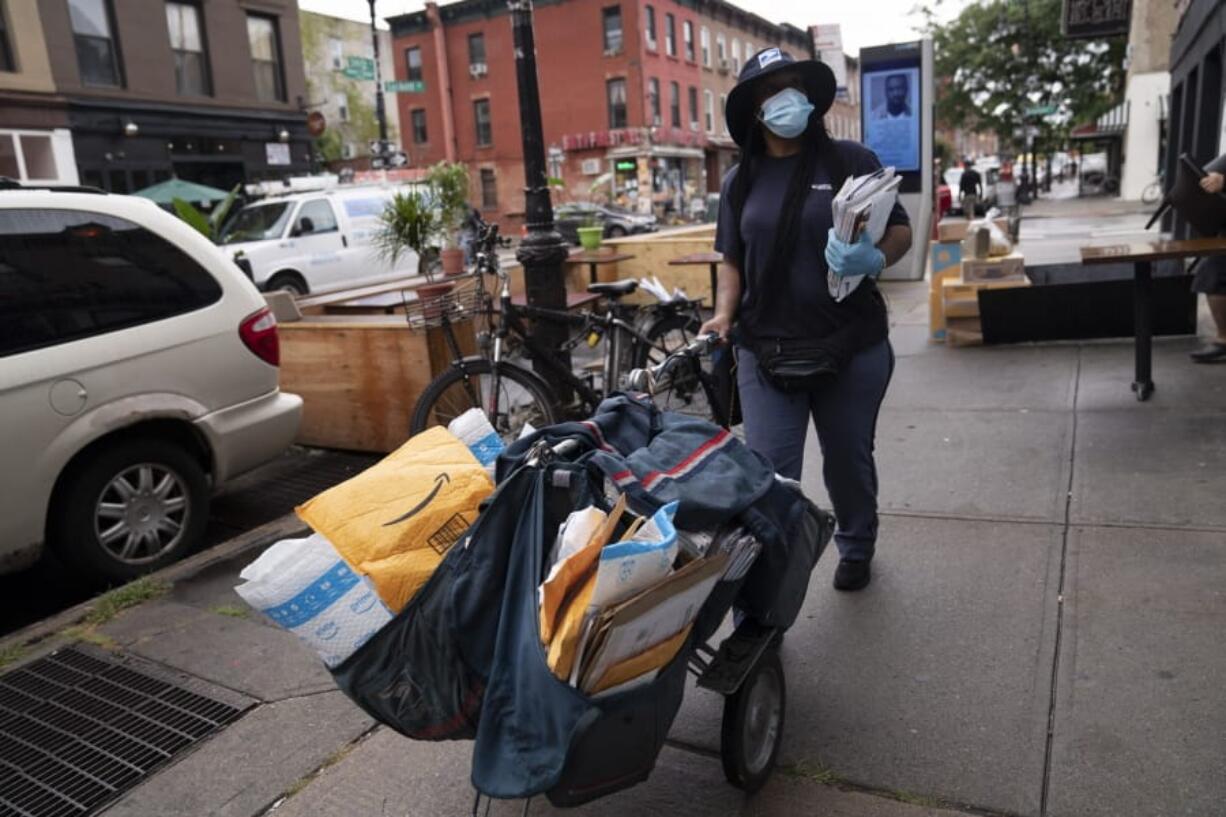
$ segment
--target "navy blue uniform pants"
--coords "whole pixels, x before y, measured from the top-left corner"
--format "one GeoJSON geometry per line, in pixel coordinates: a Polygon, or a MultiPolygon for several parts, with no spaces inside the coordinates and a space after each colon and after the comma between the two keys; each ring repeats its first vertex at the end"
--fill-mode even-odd
{"type": "Polygon", "coordinates": [[[866,560],[873,557],[878,525],[877,506],[878,483],[874,458],[874,442],[878,413],[894,368],[894,354],[887,339],[858,353],[833,381],[808,393],[779,391],[764,378],[751,351],[737,347],[737,379],[748,447],[766,456],[779,474],[799,481],[802,472],[805,441],[810,418],[816,429],[823,459],[823,478],[838,522],[835,538],[841,559],[866,560]]]}

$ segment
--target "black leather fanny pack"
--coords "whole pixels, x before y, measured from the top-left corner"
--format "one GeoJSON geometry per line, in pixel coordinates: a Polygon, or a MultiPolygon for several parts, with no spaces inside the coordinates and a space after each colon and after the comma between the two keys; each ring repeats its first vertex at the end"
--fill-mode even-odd
{"type": "Polygon", "coordinates": [[[841,369],[839,359],[827,343],[804,339],[764,339],[754,342],[751,346],[761,372],[774,387],[786,392],[810,391],[835,378],[841,369]]]}

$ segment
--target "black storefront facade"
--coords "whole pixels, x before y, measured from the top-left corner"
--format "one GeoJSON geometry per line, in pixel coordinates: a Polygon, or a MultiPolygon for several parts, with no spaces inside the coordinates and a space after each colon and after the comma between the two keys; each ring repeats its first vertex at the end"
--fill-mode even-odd
{"type": "Polygon", "coordinates": [[[68,119],[81,183],[118,193],[130,193],[174,176],[220,189],[230,189],[233,185],[308,173],[311,169],[311,148],[304,113],[259,111],[112,100],[69,98],[68,119]]]}
{"type": "MultiPolygon", "coordinates": [[[[1171,86],[1170,105],[1170,149],[1166,157],[1166,177],[1173,180],[1179,155],[1186,153],[1202,166],[1226,151],[1226,136],[1223,132],[1224,57],[1223,50],[1226,45],[1226,2],[1222,0],[1191,0],[1173,36],[1170,59],[1171,86]]],[[[1190,237],[1190,231],[1183,219],[1176,217],[1169,226],[1177,238],[1190,237]]]]}

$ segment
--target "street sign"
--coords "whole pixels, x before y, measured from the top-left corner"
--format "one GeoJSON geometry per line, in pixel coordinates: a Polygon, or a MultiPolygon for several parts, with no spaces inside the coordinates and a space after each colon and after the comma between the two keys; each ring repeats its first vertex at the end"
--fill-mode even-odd
{"type": "Polygon", "coordinates": [[[384,91],[391,93],[422,93],[425,89],[424,81],[392,80],[384,82],[384,91]]]}
{"type": "Polygon", "coordinates": [[[1025,109],[1023,114],[1027,117],[1038,117],[1051,115],[1056,113],[1057,109],[1055,105],[1045,105],[1041,106],[1033,106],[1025,109]]]}
{"type": "Polygon", "coordinates": [[[1096,39],[1129,34],[1130,26],[1131,0],[1063,0],[1062,26],[1064,37],[1073,39],[1082,38],[1096,39]]]}
{"type": "Polygon", "coordinates": [[[343,75],[351,79],[374,81],[375,77],[375,68],[374,61],[369,58],[357,56],[348,56],[347,63],[343,71],[343,75]]]}

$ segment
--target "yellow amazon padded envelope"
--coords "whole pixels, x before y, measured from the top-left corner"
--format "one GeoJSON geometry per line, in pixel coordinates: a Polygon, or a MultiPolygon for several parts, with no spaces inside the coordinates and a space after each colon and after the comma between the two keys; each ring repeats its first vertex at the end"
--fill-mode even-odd
{"type": "Polygon", "coordinates": [[[587,617],[587,612],[596,584],[596,572],[594,564],[580,588],[563,607],[561,618],[552,639],[548,644],[547,663],[554,675],[563,681],[567,681],[571,675],[581,636],[587,617]]]}
{"type": "Polygon", "coordinates": [[[479,504],[494,490],[492,479],[464,443],[441,426],[419,434],[369,469],[319,494],[296,509],[297,515],[315,531],[325,536],[355,571],[370,578],[383,601],[394,612],[399,612],[432,574],[448,550],[476,518],[479,504]]]}

